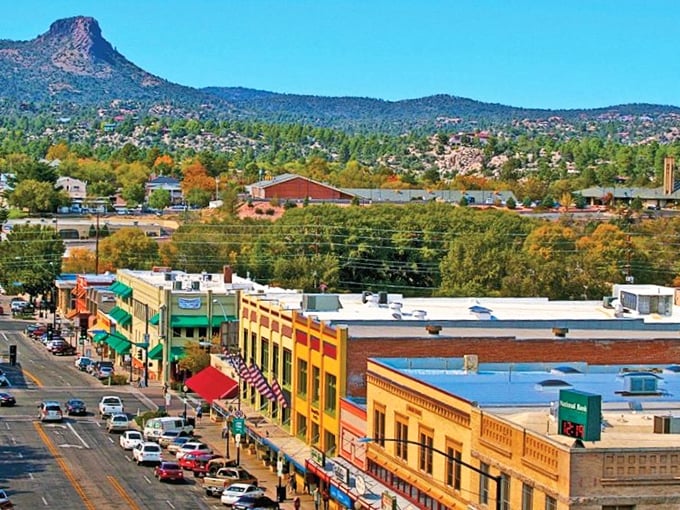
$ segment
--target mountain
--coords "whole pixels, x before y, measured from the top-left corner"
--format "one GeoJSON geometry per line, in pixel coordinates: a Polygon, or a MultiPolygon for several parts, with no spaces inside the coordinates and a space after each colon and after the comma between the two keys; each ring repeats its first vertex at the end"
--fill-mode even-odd
{"type": "Polygon", "coordinates": [[[75,17],[54,21],[47,32],[30,41],[18,41],[0,40],[0,97],[6,104],[15,101],[43,104],[56,103],[74,103],[81,106],[104,106],[115,100],[141,103],[148,107],[160,103],[173,103],[193,108],[205,103],[215,102],[219,109],[230,110],[228,105],[193,88],[174,84],[147,72],[130,62],[102,37],[101,30],[96,20],[90,17],[75,17]]]}
{"type": "Polygon", "coordinates": [[[74,17],[55,21],[47,32],[30,41],[0,40],[0,114],[51,111],[63,116],[77,116],[85,110],[95,108],[107,109],[114,116],[122,112],[142,117],[149,115],[187,118],[246,119],[275,123],[299,123],[348,131],[402,133],[411,131],[432,132],[443,129],[468,130],[513,128],[519,123],[529,123],[529,130],[533,129],[534,123],[543,121],[576,123],[595,122],[602,124],[620,121],[627,125],[640,119],[654,122],[660,119],[663,129],[670,124],[677,124],[680,108],[668,106],[633,104],[589,110],[548,110],[520,108],[447,95],[438,95],[416,99],[396,101],[351,97],[327,97],[287,94],[240,88],[213,87],[197,89],[173,83],[147,72],[128,60],[103,38],[98,22],[90,17],[74,17]],[[110,109],[115,103],[117,111],[110,109]]]}

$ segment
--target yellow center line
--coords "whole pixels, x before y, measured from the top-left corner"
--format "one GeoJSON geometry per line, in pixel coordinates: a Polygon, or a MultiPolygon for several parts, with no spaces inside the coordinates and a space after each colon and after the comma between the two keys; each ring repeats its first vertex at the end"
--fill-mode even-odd
{"type": "Polygon", "coordinates": [[[40,379],[27,370],[22,367],[22,371],[27,377],[33,381],[36,386],[40,387],[44,386],[43,385],[40,379]]]}
{"type": "Polygon", "coordinates": [[[55,460],[83,501],[88,510],[95,510],[96,507],[94,506],[85,493],[82,487],[66,464],[60,453],[48,436],[42,427],[38,422],[33,422],[34,426],[40,437],[48,449],[55,459],[55,460]]]}
{"type": "Polygon", "coordinates": [[[120,495],[128,504],[130,509],[139,510],[141,509],[132,498],[128,494],[120,484],[115,477],[108,475],[106,476],[109,481],[120,495]]]}

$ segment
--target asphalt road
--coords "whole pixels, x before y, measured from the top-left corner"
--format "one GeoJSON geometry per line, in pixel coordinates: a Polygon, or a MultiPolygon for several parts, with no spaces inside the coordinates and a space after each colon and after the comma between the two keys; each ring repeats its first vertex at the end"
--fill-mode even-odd
{"type": "Polygon", "coordinates": [[[138,466],[133,462],[131,453],[120,449],[117,434],[107,434],[103,421],[94,414],[99,399],[106,394],[118,395],[123,399],[128,413],[132,414],[152,407],[145,397],[131,387],[107,387],[88,375],[75,369],[72,356],[59,357],[51,355],[39,342],[28,339],[21,331],[27,322],[12,320],[6,316],[0,316],[0,352],[7,351],[11,343],[18,347],[18,366],[12,367],[0,362],[13,387],[8,389],[17,399],[16,407],[0,407],[0,488],[6,489],[17,508],[36,509],[64,508],[75,509],[208,509],[223,508],[218,499],[207,498],[190,474],[184,484],[159,483],[153,476],[153,467],[138,466]],[[81,398],[88,406],[88,416],[67,417],[60,423],[41,423],[37,420],[39,403],[46,399],[63,402],[73,397],[81,398]]]}

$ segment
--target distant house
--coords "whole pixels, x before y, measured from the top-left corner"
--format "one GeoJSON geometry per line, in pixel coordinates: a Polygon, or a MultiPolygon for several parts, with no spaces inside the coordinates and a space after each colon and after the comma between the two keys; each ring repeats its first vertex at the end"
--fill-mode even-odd
{"type": "Polygon", "coordinates": [[[282,200],[302,200],[307,199],[321,201],[349,201],[353,199],[353,195],[335,187],[298,175],[292,174],[282,174],[271,179],[257,182],[247,186],[247,190],[252,198],[262,200],[270,200],[275,198],[282,200]]]}
{"type": "Polygon", "coordinates": [[[183,202],[183,196],[180,181],[174,177],[168,176],[156,176],[158,177],[153,177],[145,184],[145,195],[148,200],[149,195],[155,191],[161,189],[169,191],[171,203],[175,204],[183,202]]]}
{"type": "Polygon", "coordinates": [[[71,199],[77,201],[81,201],[85,199],[87,194],[87,183],[84,181],[70,177],[64,176],[57,179],[55,186],[56,189],[60,189],[66,192],[71,199]]]}

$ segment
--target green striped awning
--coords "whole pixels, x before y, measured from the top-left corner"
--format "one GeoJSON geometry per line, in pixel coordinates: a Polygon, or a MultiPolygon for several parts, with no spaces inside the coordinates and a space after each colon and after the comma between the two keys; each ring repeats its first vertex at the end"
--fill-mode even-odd
{"type": "Polygon", "coordinates": [[[159,324],[160,318],[160,313],[155,313],[149,320],[149,324],[156,326],[159,324]]]}
{"type": "Polygon", "coordinates": [[[109,335],[107,332],[103,332],[97,334],[93,336],[93,342],[96,343],[101,343],[105,341],[109,335]]]}
{"type": "Polygon", "coordinates": [[[106,342],[113,350],[119,354],[126,354],[130,352],[131,346],[131,342],[126,338],[122,335],[118,333],[113,333],[108,335],[106,342]]]}
{"type": "MultiPolygon", "coordinates": [[[[165,359],[163,357],[164,348],[162,344],[158,344],[148,352],[148,359],[157,361],[165,359]]],[[[186,357],[185,349],[180,346],[172,346],[170,353],[171,357],[170,360],[171,362],[182,359],[186,357]]]]}
{"type": "Polygon", "coordinates": [[[107,315],[114,319],[117,323],[124,326],[130,323],[133,317],[128,312],[117,306],[116,306],[109,311],[107,315]]]}
{"type": "Polygon", "coordinates": [[[148,358],[151,360],[157,360],[157,361],[162,359],[163,345],[160,343],[149,350],[148,354],[148,358]]]}
{"type": "Polygon", "coordinates": [[[132,294],[132,288],[122,283],[122,282],[117,281],[113,283],[109,289],[117,296],[121,298],[125,299],[129,298],[132,294]]]}

